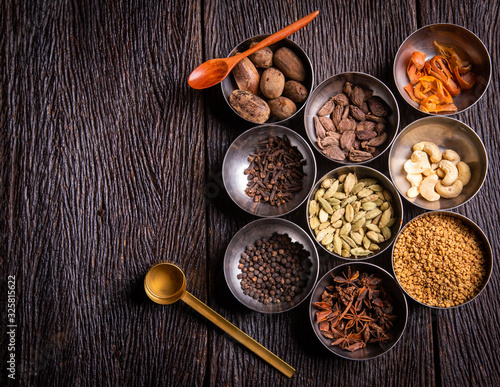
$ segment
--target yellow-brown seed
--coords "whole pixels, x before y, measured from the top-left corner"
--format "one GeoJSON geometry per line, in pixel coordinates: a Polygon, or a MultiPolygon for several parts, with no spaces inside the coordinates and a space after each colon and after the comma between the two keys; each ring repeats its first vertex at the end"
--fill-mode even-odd
{"type": "Polygon", "coordinates": [[[404,289],[415,299],[427,305],[438,307],[450,307],[462,304],[473,298],[482,288],[486,279],[486,259],[483,249],[482,242],[476,233],[459,219],[448,215],[431,213],[414,220],[407,225],[398,238],[395,243],[393,260],[395,273],[404,289]]]}

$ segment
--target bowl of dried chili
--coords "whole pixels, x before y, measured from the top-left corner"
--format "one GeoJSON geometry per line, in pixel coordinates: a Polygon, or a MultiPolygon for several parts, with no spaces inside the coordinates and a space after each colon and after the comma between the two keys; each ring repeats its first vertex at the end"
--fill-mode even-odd
{"type": "Polygon", "coordinates": [[[411,106],[420,112],[432,115],[451,115],[463,112],[471,107],[479,101],[486,91],[491,79],[491,59],[487,49],[479,37],[464,27],[452,24],[433,24],[421,28],[410,35],[401,45],[395,57],[393,70],[396,87],[403,98],[411,106]]]}
{"type": "Polygon", "coordinates": [[[344,264],[333,268],[320,279],[312,292],[309,309],[311,323],[314,331],[320,342],[331,352],[341,357],[352,360],[369,360],[384,354],[396,345],[405,330],[408,314],[408,307],[403,291],[393,276],[383,269],[376,265],[364,262],[344,264]]]}

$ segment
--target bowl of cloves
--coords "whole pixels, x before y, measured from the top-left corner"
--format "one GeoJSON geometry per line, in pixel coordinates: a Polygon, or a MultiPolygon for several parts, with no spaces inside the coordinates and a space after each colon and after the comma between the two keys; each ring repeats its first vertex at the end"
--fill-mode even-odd
{"type": "Polygon", "coordinates": [[[384,354],[396,345],[405,330],[408,316],[408,307],[403,291],[391,274],[374,264],[360,262],[340,265],[332,269],[320,279],[313,290],[310,301],[309,311],[312,328],[320,341],[327,349],[338,356],[352,360],[369,360],[384,354]]]}
{"type": "Polygon", "coordinates": [[[241,134],[229,147],[224,158],[222,171],[223,183],[230,197],[240,208],[253,215],[261,217],[274,217],[286,215],[299,207],[307,198],[314,184],[316,176],[316,161],[312,150],[304,139],[296,132],[283,126],[267,124],[252,128],[241,134]]]}
{"type": "Polygon", "coordinates": [[[322,82],[313,92],[305,107],[304,116],[304,122],[307,135],[310,141],[319,153],[328,159],[341,164],[362,164],[370,162],[377,158],[389,148],[397,133],[400,121],[398,104],[390,89],[381,81],[370,75],[358,72],[348,72],[335,75],[322,82]]]}

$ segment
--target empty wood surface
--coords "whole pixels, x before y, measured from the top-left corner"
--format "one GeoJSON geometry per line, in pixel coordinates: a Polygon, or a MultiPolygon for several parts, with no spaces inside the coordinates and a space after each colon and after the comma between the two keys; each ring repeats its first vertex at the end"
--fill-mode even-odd
{"type": "MultiPolygon", "coordinates": [[[[221,174],[223,157],[231,142],[249,126],[228,109],[218,87],[199,92],[187,87],[188,73],[204,60],[227,55],[238,43],[254,35],[274,32],[317,9],[321,12],[311,24],[290,37],[310,55],[317,85],[330,76],[345,71],[363,71],[385,81],[396,96],[391,67],[399,45],[417,28],[436,22],[456,23],[476,33],[489,50],[494,70],[500,61],[499,1],[247,1],[64,1],[0,2],[0,299],[2,306],[0,340],[1,382],[14,385],[53,386],[75,385],[152,386],[286,385],[301,386],[343,385],[348,386],[492,386],[500,384],[500,362],[497,349],[500,338],[500,283],[496,260],[499,254],[500,159],[498,150],[500,81],[495,69],[487,92],[476,106],[454,117],[474,128],[484,143],[489,157],[488,177],[477,197],[455,211],[471,218],[484,230],[492,245],[496,265],[488,287],[475,302],[451,311],[434,311],[409,301],[409,320],[401,341],[390,352],[372,361],[356,362],[335,357],[319,343],[310,327],[307,302],[287,313],[266,316],[240,306],[225,284],[222,267],[224,251],[233,235],[254,218],[236,207],[223,189],[221,174]],[[143,277],[151,266],[166,259],[179,264],[186,273],[188,290],[297,369],[293,378],[287,379],[183,303],[160,307],[148,300],[143,291],[143,277]],[[7,358],[7,276],[16,277],[16,381],[8,379],[5,365],[7,358]]],[[[398,96],[402,128],[420,116],[398,96]]],[[[337,166],[317,154],[318,177],[337,166]]],[[[321,253],[321,275],[341,261],[321,253]]],[[[404,202],[405,222],[423,211],[404,202]]],[[[286,217],[304,226],[305,206],[286,217]]],[[[390,270],[390,253],[370,261],[390,270]]],[[[302,115],[287,125],[304,135],[302,115]]],[[[368,165],[387,173],[387,157],[368,165]]]]}

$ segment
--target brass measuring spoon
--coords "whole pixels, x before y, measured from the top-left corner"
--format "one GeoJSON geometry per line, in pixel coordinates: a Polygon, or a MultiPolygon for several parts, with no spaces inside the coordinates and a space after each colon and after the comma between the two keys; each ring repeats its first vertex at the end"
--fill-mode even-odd
{"type": "Polygon", "coordinates": [[[180,299],[183,301],[238,341],[288,377],[291,377],[296,370],[267,349],[191,294],[186,291],[186,279],[182,270],[176,265],[169,263],[159,263],[151,268],[146,275],[144,282],[145,292],[151,300],[159,304],[166,305],[174,303],[180,299]]]}

